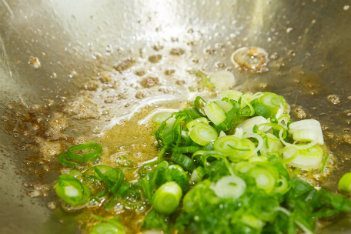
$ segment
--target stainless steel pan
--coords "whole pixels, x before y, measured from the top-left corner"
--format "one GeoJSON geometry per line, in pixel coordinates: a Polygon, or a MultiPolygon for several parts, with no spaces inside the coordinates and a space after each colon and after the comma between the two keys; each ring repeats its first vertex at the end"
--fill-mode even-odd
{"type": "MultiPolygon", "coordinates": [[[[311,116],[320,120],[325,129],[326,139],[337,159],[335,172],[323,185],[335,190],[336,181],[344,171],[350,170],[351,136],[351,2],[347,0],[310,0],[282,1],[274,0],[172,1],[160,0],[132,1],[52,0],[48,1],[38,0],[23,1],[13,0],[0,0],[0,181],[0,233],[77,233],[72,215],[62,216],[58,210],[51,211],[54,205],[52,194],[47,190],[54,179],[57,165],[47,163],[40,155],[41,143],[55,142],[47,131],[59,113],[67,115],[68,127],[65,133],[69,140],[82,135],[93,135],[131,113],[139,104],[151,102],[156,98],[182,98],[186,93],[185,86],[191,86],[194,78],[188,71],[196,68],[208,72],[225,69],[234,72],[238,89],[249,90],[271,90],[284,95],[293,106],[295,117],[311,116]],[[269,71],[261,74],[239,71],[229,62],[232,51],[245,46],[263,47],[269,54],[269,71]],[[152,77],[157,77],[162,85],[138,94],[135,85],[143,72],[152,77]],[[87,95],[91,99],[85,107],[95,110],[89,115],[79,116],[74,106],[67,109],[76,100],[87,95]],[[162,55],[158,63],[152,62],[154,55],[162,55]],[[132,59],[136,61],[131,68],[127,69],[132,59]]],[[[349,233],[351,229],[350,217],[346,216],[333,221],[322,233],[349,233]]]]}

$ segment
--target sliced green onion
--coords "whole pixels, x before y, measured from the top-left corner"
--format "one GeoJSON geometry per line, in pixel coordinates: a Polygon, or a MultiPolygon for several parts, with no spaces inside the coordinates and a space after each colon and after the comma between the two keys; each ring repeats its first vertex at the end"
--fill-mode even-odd
{"type": "Polygon", "coordinates": [[[176,109],[158,108],[154,110],[141,120],[137,123],[141,125],[146,124],[150,122],[150,120],[154,123],[159,125],[160,124],[169,118],[172,114],[173,113],[179,111],[176,109]]]}
{"type": "Polygon", "coordinates": [[[285,162],[289,164],[289,165],[306,171],[311,170],[320,169],[323,165],[323,161],[325,154],[325,152],[323,148],[319,145],[315,145],[311,147],[306,149],[299,149],[293,146],[286,146],[283,150],[283,157],[285,162]]]}
{"type": "Polygon", "coordinates": [[[65,152],[63,153],[58,156],[58,160],[60,163],[60,164],[64,166],[73,168],[78,166],[79,164],[79,163],[72,161],[71,162],[68,158],[67,160],[67,153],[65,152]]]}
{"type": "Polygon", "coordinates": [[[242,222],[247,225],[255,229],[261,230],[262,228],[265,224],[266,223],[256,217],[252,215],[248,214],[244,214],[241,218],[241,222],[242,222]]]}
{"type": "Polygon", "coordinates": [[[250,93],[245,93],[247,94],[243,94],[239,101],[240,101],[240,108],[241,108],[240,112],[242,116],[251,116],[255,114],[255,111],[252,105],[251,104],[252,98],[252,94],[250,93]]]}
{"type": "Polygon", "coordinates": [[[206,115],[204,111],[204,108],[206,104],[206,102],[202,97],[198,96],[197,96],[194,101],[194,106],[197,110],[199,112],[203,115],[206,115]]]}
{"type": "Polygon", "coordinates": [[[177,183],[173,182],[167,182],[159,187],[156,191],[153,197],[152,204],[154,209],[158,212],[162,214],[168,215],[172,213],[176,210],[179,205],[182,195],[182,190],[180,186],[177,183]]]}
{"type": "Polygon", "coordinates": [[[188,174],[181,166],[177,165],[170,165],[167,170],[165,175],[166,181],[173,181],[177,183],[182,189],[184,191],[188,189],[189,182],[189,178],[188,174]]]}
{"type": "Polygon", "coordinates": [[[312,119],[306,119],[294,122],[289,125],[289,133],[292,134],[293,139],[298,142],[315,142],[319,144],[324,144],[322,129],[320,124],[318,120],[312,119]]]}
{"type": "Polygon", "coordinates": [[[209,119],[212,122],[216,125],[218,125],[225,121],[226,117],[225,111],[217,104],[214,102],[210,102],[206,104],[204,110],[206,115],[209,119]]]}
{"type": "Polygon", "coordinates": [[[223,70],[222,71],[218,71],[211,74],[210,74],[209,78],[211,82],[212,83],[213,83],[217,91],[227,90],[231,88],[236,84],[234,76],[231,72],[223,70]]]}
{"type": "Polygon", "coordinates": [[[60,198],[66,203],[70,205],[75,206],[82,205],[88,202],[90,198],[90,192],[88,188],[79,181],[79,180],[72,176],[68,175],[61,175],[58,179],[54,186],[55,191],[58,197],[60,198]]]}
{"type": "Polygon", "coordinates": [[[183,168],[188,171],[191,171],[194,167],[194,161],[189,157],[183,154],[175,153],[173,155],[172,153],[171,159],[173,162],[179,165],[183,168]]]}
{"type": "Polygon", "coordinates": [[[190,178],[190,183],[194,184],[200,182],[204,176],[205,174],[204,168],[200,166],[193,170],[193,171],[190,178]]]}
{"type": "Polygon", "coordinates": [[[216,140],[218,135],[216,130],[208,124],[200,123],[196,123],[189,131],[189,135],[192,141],[193,141],[198,144],[203,146],[215,140],[216,140]]]}
{"type": "Polygon", "coordinates": [[[183,154],[193,153],[201,149],[201,147],[200,146],[192,145],[190,146],[182,146],[173,148],[172,152],[178,154],[180,154],[185,153],[183,154]]]}
{"type": "Polygon", "coordinates": [[[308,149],[312,147],[317,144],[317,143],[313,141],[306,144],[307,143],[301,144],[292,144],[288,142],[285,141],[283,136],[285,132],[284,129],[281,129],[279,132],[279,138],[281,142],[282,143],[287,147],[293,147],[297,149],[303,150],[304,149],[308,149]]]}
{"type": "Polygon", "coordinates": [[[350,193],[351,191],[351,172],[347,172],[349,173],[345,173],[341,178],[338,183],[338,190],[341,191],[350,193]]]}
{"type": "Polygon", "coordinates": [[[234,90],[228,90],[221,92],[221,97],[224,98],[228,98],[235,101],[238,101],[243,94],[242,92],[234,90]]]}
{"type": "Polygon", "coordinates": [[[234,170],[240,173],[246,174],[251,168],[255,167],[256,166],[252,163],[246,161],[242,161],[237,163],[236,163],[234,167],[234,170]]]}
{"type": "Polygon", "coordinates": [[[254,167],[249,171],[249,175],[254,178],[257,187],[261,189],[262,189],[268,193],[272,192],[275,187],[276,181],[276,176],[269,170],[263,167],[254,167]]]}
{"type": "Polygon", "coordinates": [[[230,102],[222,100],[218,100],[214,102],[216,103],[216,104],[227,113],[231,110],[232,110],[233,106],[230,102]]]}
{"type": "Polygon", "coordinates": [[[186,126],[188,130],[189,130],[197,124],[200,123],[208,124],[210,122],[206,119],[208,118],[202,117],[200,118],[196,118],[198,119],[193,120],[188,123],[187,124],[186,126]]]}
{"type": "Polygon", "coordinates": [[[210,188],[214,191],[217,196],[221,198],[231,198],[236,199],[238,198],[245,192],[246,188],[246,184],[244,180],[237,176],[233,175],[229,176],[225,176],[223,177],[215,183],[212,184],[210,188]]]}
{"type": "Polygon", "coordinates": [[[278,138],[274,135],[270,133],[268,133],[264,135],[264,143],[262,149],[260,150],[261,154],[265,154],[263,155],[278,153],[279,155],[282,149],[283,149],[283,145],[280,140],[279,138],[278,138]]]}
{"type": "Polygon", "coordinates": [[[102,152],[102,147],[100,144],[94,143],[84,143],[86,144],[81,144],[70,147],[67,151],[68,156],[66,157],[69,159],[74,160],[80,162],[85,162],[94,160],[100,156],[102,152]]]}
{"type": "Polygon", "coordinates": [[[214,149],[220,153],[224,154],[224,155],[228,156],[231,161],[244,160],[256,155],[255,148],[256,150],[255,144],[248,139],[244,138],[239,138],[232,135],[228,136],[226,136],[218,138],[215,142],[214,145],[214,149]]]}
{"type": "Polygon", "coordinates": [[[261,131],[267,132],[270,128],[270,126],[263,125],[270,122],[265,118],[261,116],[256,116],[246,120],[237,126],[237,128],[241,128],[242,129],[244,133],[250,133],[254,132],[254,127],[257,126],[259,126],[258,127],[262,125],[261,131]]]}
{"type": "Polygon", "coordinates": [[[116,168],[104,165],[98,165],[94,167],[93,167],[95,174],[96,172],[96,177],[100,180],[104,182],[110,192],[114,194],[119,190],[124,180],[124,175],[122,171],[116,168]]]}
{"type": "Polygon", "coordinates": [[[252,138],[256,139],[258,143],[256,148],[255,149],[256,154],[258,152],[262,149],[264,145],[264,141],[262,137],[260,135],[253,133],[250,133],[243,135],[247,138],[252,138]]]}
{"type": "Polygon", "coordinates": [[[125,229],[122,224],[116,221],[107,221],[105,222],[101,222],[94,225],[90,231],[89,234],[126,234],[125,229]]]}
{"type": "Polygon", "coordinates": [[[255,99],[252,103],[253,107],[255,110],[256,115],[262,116],[266,118],[275,118],[278,112],[278,111],[282,112],[281,114],[290,112],[289,111],[289,105],[288,105],[283,97],[274,93],[268,92],[264,92],[259,98],[255,99]]]}
{"type": "Polygon", "coordinates": [[[86,144],[81,144],[73,146],[72,146],[67,150],[65,156],[66,154],[65,159],[71,161],[78,163],[85,163],[96,159],[101,156],[102,151],[102,147],[100,144],[94,143],[84,143],[86,144]]]}
{"type": "Polygon", "coordinates": [[[274,189],[274,192],[282,194],[284,194],[288,191],[290,187],[289,188],[289,184],[288,180],[284,177],[282,176],[277,180],[276,185],[274,189]]]}

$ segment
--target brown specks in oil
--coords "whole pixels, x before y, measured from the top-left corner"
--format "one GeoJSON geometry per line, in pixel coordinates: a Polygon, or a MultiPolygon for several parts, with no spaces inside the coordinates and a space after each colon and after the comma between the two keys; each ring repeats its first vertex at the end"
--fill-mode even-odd
{"type": "Polygon", "coordinates": [[[136,60],[132,58],[127,58],[129,59],[126,59],[118,64],[112,67],[117,71],[120,72],[120,73],[132,67],[136,62],[136,60]]]}
{"type": "Polygon", "coordinates": [[[149,88],[153,87],[157,85],[159,85],[159,79],[157,77],[149,76],[140,81],[141,86],[145,88],[149,88]]]}
{"type": "Polygon", "coordinates": [[[146,74],[145,70],[140,69],[138,70],[137,70],[133,73],[136,75],[140,77],[145,75],[146,74]]]}
{"type": "Polygon", "coordinates": [[[162,55],[158,54],[154,55],[149,56],[148,61],[152,63],[157,63],[162,59],[162,55]]]}
{"type": "Polygon", "coordinates": [[[140,99],[142,99],[146,97],[146,93],[144,91],[140,90],[138,90],[135,95],[135,98],[140,99]]]}
{"type": "Polygon", "coordinates": [[[175,70],[173,69],[166,69],[164,72],[164,73],[166,76],[170,76],[174,74],[175,72],[175,70]]]}
{"type": "Polygon", "coordinates": [[[41,67],[41,63],[38,57],[32,56],[30,56],[28,61],[28,65],[29,64],[35,69],[39,69],[41,67]]]}
{"type": "Polygon", "coordinates": [[[164,46],[160,44],[156,44],[151,47],[156,51],[159,51],[163,49],[164,47],[164,46]]]}
{"type": "Polygon", "coordinates": [[[294,116],[295,117],[298,119],[303,119],[307,117],[307,115],[305,111],[302,106],[298,105],[293,105],[292,108],[292,113],[294,116]]]}
{"type": "Polygon", "coordinates": [[[173,48],[170,50],[170,54],[174,56],[180,56],[184,54],[185,52],[185,50],[181,48],[173,48]]]}
{"type": "Polygon", "coordinates": [[[338,96],[334,94],[330,94],[332,95],[328,95],[327,98],[328,101],[333,104],[336,105],[341,103],[339,96],[338,96]]]}

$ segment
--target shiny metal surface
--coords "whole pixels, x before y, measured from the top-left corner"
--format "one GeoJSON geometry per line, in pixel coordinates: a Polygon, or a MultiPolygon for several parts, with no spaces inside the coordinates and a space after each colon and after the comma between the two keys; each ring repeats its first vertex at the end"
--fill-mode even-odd
{"type": "MultiPolygon", "coordinates": [[[[251,1],[247,0],[225,1],[173,1],[159,0],[133,1],[53,0],[49,1],[37,0],[26,1],[0,0],[0,117],[11,111],[16,120],[16,108],[9,110],[8,103],[22,103],[24,107],[36,104],[44,104],[51,100],[62,102],[62,95],[68,99],[80,93],[80,85],[94,78],[104,71],[112,71],[115,64],[131,55],[139,54],[142,59],[144,54],[151,54],[153,44],[161,44],[168,48],[177,47],[185,48],[187,54],[181,59],[165,59],[160,67],[155,66],[153,72],[157,73],[159,68],[176,67],[178,76],[186,80],[188,75],[187,70],[197,67],[209,72],[225,68],[233,72],[237,79],[238,87],[245,90],[271,90],[286,96],[290,103],[304,108],[308,115],[319,119],[325,128],[327,141],[338,160],[336,173],[324,185],[335,190],[335,183],[342,172],[351,168],[350,156],[351,86],[351,2],[347,0],[311,0],[283,1],[273,0],[251,1]],[[230,56],[233,51],[244,46],[257,46],[265,49],[270,54],[269,73],[253,74],[237,71],[230,62],[230,56]],[[28,62],[31,56],[39,58],[41,65],[37,70],[28,62]],[[340,102],[331,99],[329,95],[337,95],[340,102]]],[[[25,158],[29,155],[27,150],[21,150],[26,144],[6,129],[8,123],[2,118],[0,128],[0,233],[77,233],[68,216],[64,226],[60,224],[60,215],[47,209],[47,203],[51,198],[32,198],[28,196],[28,190],[23,184],[37,177],[26,172],[25,158]]],[[[349,233],[351,229],[351,217],[341,217],[321,233],[349,233]]],[[[130,109],[119,109],[120,102],[108,107],[114,117],[129,113],[130,109]]],[[[183,90],[179,87],[175,94],[181,97],[183,90]]],[[[138,104],[138,100],[131,100],[131,106],[138,104]]],[[[106,125],[106,121],[100,120],[99,126],[106,125]]],[[[49,185],[51,178],[44,178],[49,185]]]]}

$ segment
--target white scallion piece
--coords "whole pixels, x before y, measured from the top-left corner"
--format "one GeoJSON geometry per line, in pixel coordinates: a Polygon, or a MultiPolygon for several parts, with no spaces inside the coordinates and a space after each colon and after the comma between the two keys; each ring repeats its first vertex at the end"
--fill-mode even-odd
{"type": "Polygon", "coordinates": [[[322,129],[320,124],[318,120],[312,119],[306,119],[294,122],[289,125],[289,133],[292,134],[293,139],[298,142],[315,142],[322,145],[324,144],[322,129]]]}

